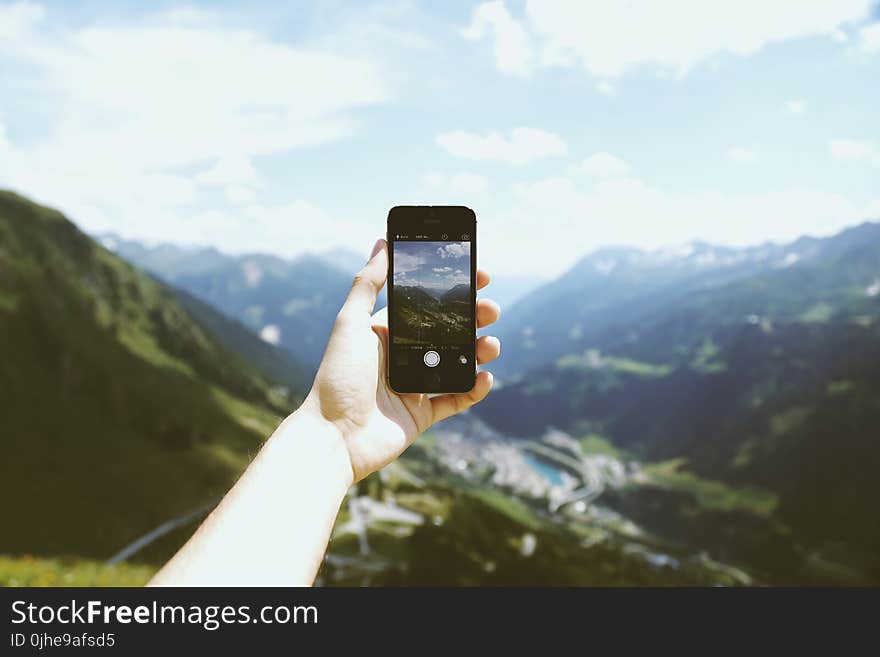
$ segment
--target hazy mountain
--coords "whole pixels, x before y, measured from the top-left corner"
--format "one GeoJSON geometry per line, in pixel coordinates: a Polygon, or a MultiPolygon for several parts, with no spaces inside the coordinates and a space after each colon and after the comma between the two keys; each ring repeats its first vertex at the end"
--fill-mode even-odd
{"type": "MultiPolygon", "coordinates": [[[[504,308],[510,307],[517,301],[548,281],[543,278],[533,274],[523,275],[517,275],[492,273],[491,285],[486,291],[486,296],[494,300],[504,308]]],[[[364,264],[366,254],[362,254],[346,248],[336,248],[317,253],[316,256],[350,276],[354,275],[364,264]]]]}
{"type": "MultiPolygon", "coordinates": [[[[231,256],[209,247],[184,247],[167,244],[148,245],[111,234],[104,234],[97,237],[106,247],[168,282],[240,321],[253,332],[289,351],[310,371],[316,367],[321,357],[332,322],[350,286],[352,276],[363,266],[365,257],[347,249],[341,248],[289,260],[263,254],[231,256]]],[[[511,311],[513,301],[522,298],[543,282],[535,276],[495,276],[485,294],[502,305],[505,318],[511,311]]],[[[377,302],[377,309],[387,303],[384,289],[377,302]]],[[[516,360],[516,345],[512,344],[512,360],[516,360]]],[[[509,326],[520,325],[515,318],[509,326]]]]}
{"type": "Polygon", "coordinates": [[[105,233],[94,237],[106,248],[152,272],[163,271],[168,272],[169,277],[202,273],[223,265],[228,260],[228,256],[213,248],[193,246],[185,247],[164,243],[149,245],[133,240],[127,240],[111,233],[105,233]]]}
{"type": "Polygon", "coordinates": [[[210,325],[226,336],[239,329],[208,309],[190,313],[169,289],[95,243],[57,211],[36,205],[10,192],[0,192],[0,450],[0,494],[14,503],[0,505],[0,553],[67,554],[104,558],[145,532],[227,490],[246,461],[293,403],[276,392],[260,372],[231,351],[204,325],[210,325]]]}
{"type": "Polygon", "coordinates": [[[467,284],[458,284],[441,295],[440,298],[441,303],[445,304],[462,303],[470,303],[470,286],[467,284]]]}
{"type": "MultiPolygon", "coordinates": [[[[137,242],[106,235],[101,238],[120,255],[241,322],[266,341],[289,350],[310,371],[315,369],[320,360],[335,317],[350,288],[353,274],[342,270],[340,252],[324,256],[307,255],[288,260],[267,254],[227,255],[210,248],[188,248],[169,245],[146,246],[137,242]]],[[[383,291],[377,307],[385,304],[383,291]]],[[[347,267],[355,261],[350,255],[347,267]]]]}
{"type": "Polygon", "coordinates": [[[396,286],[395,293],[399,298],[415,304],[420,304],[430,308],[435,307],[439,307],[440,301],[434,293],[421,286],[416,285],[414,286],[396,286]]]}
{"type": "MultiPolygon", "coordinates": [[[[687,471],[715,480],[763,487],[779,498],[773,517],[788,527],[809,558],[837,569],[855,568],[854,579],[880,579],[880,564],[868,555],[880,553],[880,523],[873,507],[880,494],[880,447],[875,438],[880,415],[880,224],[866,224],[826,239],[803,239],[774,252],[771,261],[753,273],[719,284],[720,272],[713,273],[715,286],[682,284],[690,293],[668,295],[663,306],[620,313],[603,328],[567,342],[568,352],[497,391],[474,411],[501,430],[524,437],[540,436],[551,425],[579,436],[598,435],[646,460],[681,458],[687,471]]],[[[655,507],[655,523],[664,514],[655,507]]],[[[558,319],[548,314],[545,324],[558,319]]]]}
{"type": "MultiPolygon", "coordinates": [[[[491,283],[485,292],[485,296],[496,301],[505,313],[518,301],[528,295],[534,290],[548,282],[545,278],[533,274],[523,275],[496,274],[491,272],[491,283]]],[[[483,296],[482,291],[477,294],[483,296]]]]}
{"type": "Polygon", "coordinates": [[[788,245],[766,245],[741,249],[715,246],[696,242],[676,248],[648,252],[630,248],[608,248],[599,250],[585,257],[559,278],[537,288],[504,311],[495,331],[504,343],[504,356],[494,369],[505,378],[522,373],[534,367],[551,362],[562,355],[585,348],[598,336],[617,327],[627,327],[656,310],[698,291],[709,289],[762,272],[785,268],[814,257],[823,241],[806,238],[788,245]]]}
{"type": "Polygon", "coordinates": [[[367,253],[359,253],[347,248],[340,247],[319,252],[314,255],[320,259],[339,270],[351,278],[365,265],[367,253]]]}

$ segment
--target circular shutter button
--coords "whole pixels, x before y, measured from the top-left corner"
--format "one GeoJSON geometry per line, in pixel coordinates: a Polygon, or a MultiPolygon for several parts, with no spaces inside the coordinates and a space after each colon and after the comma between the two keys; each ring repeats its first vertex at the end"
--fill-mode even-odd
{"type": "Polygon", "coordinates": [[[432,368],[438,365],[440,361],[440,357],[439,353],[433,350],[430,350],[425,353],[423,358],[425,365],[432,368]]]}

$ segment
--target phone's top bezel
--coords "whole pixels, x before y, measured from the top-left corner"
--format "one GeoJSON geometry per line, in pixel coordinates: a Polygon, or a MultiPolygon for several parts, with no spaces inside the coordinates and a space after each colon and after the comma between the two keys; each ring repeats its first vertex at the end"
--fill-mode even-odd
{"type": "Polygon", "coordinates": [[[475,225],[477,221],[475,211],[465,206],[393,206],[389,212],[388,217],[389,237],[391,226],[396,225],[404,225],[408,228],[420,222],[424,223],[436,221],[460,223],[462,225],[475,225]]]}

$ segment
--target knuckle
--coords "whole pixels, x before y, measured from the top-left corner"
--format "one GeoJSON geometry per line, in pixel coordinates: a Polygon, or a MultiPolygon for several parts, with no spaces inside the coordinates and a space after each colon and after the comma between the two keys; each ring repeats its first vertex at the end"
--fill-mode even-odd
{"type": "Polygon", "coordinates": [[[352,289],[363,289],[367,291],[371,291],[378,292],[377,286],[374,280],[363,271],[360,271],[354,276],[352,284],[352,289]]]}

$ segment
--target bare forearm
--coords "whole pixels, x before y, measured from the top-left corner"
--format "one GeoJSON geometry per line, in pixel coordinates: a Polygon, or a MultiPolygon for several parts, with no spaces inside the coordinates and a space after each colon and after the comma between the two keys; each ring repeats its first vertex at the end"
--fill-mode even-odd
{"type": "Polygon", "coordinates": [[[273,586],[310,585],[320,566],[339,507],[352,480],[350,459],[344,442],[336,429],[307,407],[303,407],[286,419],[269,439],[244,474],[188,542],[149,584],[190,586],[235,585],[273,586]]]}

